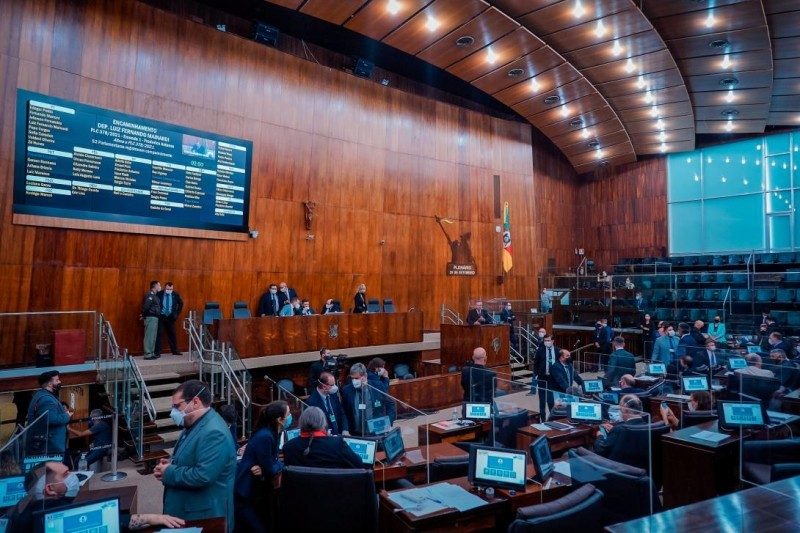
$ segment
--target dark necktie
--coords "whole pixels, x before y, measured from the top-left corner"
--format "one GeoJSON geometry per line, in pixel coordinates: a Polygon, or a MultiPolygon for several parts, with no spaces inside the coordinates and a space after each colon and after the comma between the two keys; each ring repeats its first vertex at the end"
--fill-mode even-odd
{"type": "Polygon", "coordinates": [[[277,296],[273,295],[272,297],[273,303],[274,314],[277,315],[279,314],[279,309],[277,296]]]}

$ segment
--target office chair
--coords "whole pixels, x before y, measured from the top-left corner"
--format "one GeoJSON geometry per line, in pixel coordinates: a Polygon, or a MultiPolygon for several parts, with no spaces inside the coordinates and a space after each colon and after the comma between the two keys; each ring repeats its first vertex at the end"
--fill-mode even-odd
{"type": "Polygon", "coordinates": [[[379,300],[377,299],[369,299],[367,302],[367,312],[372,313],[380,313],[381,311],[381,305],[379,300]]]}
{"type": "Polygon", "coordinates": [[[565,531],[598,532],[603,530],[601,523],[603,493],[591,484],[586,484],[569,494],[551,502],[519,508],[515,519],[509,526],[508,533],[539,532],[561,533],[565,531]]]}
{"type": "Polygon", "coordinates": [[[279,494],[278,530],[283,531],[301,530],[305,532],[328,533],[338,531],[373,533],[378,531],[378,499],[372,470],[361,469],[317,468],[310,467],[288,466],[282,472],[281,487],[279,494]],[[309,511],[313,511],[313,516],[309,516],[309,511]]]}
{"type": "Polygon", "coordinates": [[[718,418],[716,410],[709,410],[693,411],[683,410],[681,413],[681,428],[692,427],[710,421],[716,421],[718,418]]]}
{"type": "Polygon", "coordinates": [[[602,526],[638,518],[650,514],[651,501],[654,513],[661,509],[656,488],[645,470],[614,461],[581,447],[569,450],[568,454],[573,485],[581,485],[589,482],[604,493],[602,526]]]}
{"type": "Polygon", "coordinates": [[[289,379],[282,379],[277,382],[277,391],[278,399],[284,399],[287,395],[294,395],[294,391],[295,387],[293,381],[289,379]]]}
{"type": "Polygon", "coordinates": [[[433,461],[430,465],[430,482],[441,481],[460,477],[464,477],[468,475],[469,458],[468,454],[463,456],[447,457],[435,457],[433,461]]]}
{"type": "Polygon", "coordinates": [[[800,475],[800,438],[793,439],[750,441],[743,442],[742,457],[742,475],[744,479],[755,484],[765,484],[795,476],[800,475]]]}
{"type": "Polygon", "coordinates": [[[383,298],[383,311],[386,313],[392,313],[396,312],[396,310],[394,304],[393,299],[389,298],[385,298],[384,300],[383,298]]]}
{"type": "Polygon", "coordinates": [[[232,316],[235,319],[248,318],[252,317],[248,307],[247,302],[240,300],[234,302],[232,316]]]}
{"type": "Polygon", "coordinates": [[[223,316],[221,312],[219,302],[212,301],[210,302],[206,302],[204,309],[203,316],[203,325],[213,325],[214,320],[223,319],[223,316]]]}
{"type": "Polygon", "coordinates": [[[395,364],[393,368],[396,379],[410,379],[414,377],[414,376],[410,369],[409,365],[403,363],[395,364]]]}
{"type": "Polygon", "coordinates": [[[739,374],[739,393],[758,398],[764,407],[767,408],[773,395],[781,387],[781,380],[778,378],[772,378],[739,374]]]}
{"type": "Polygon", "coordinates": [[[494,416],[493,424],[494,428],[494,446],[508,448],[516,448],[516,436],[518,429],[529,425],[529,413],[525,408],[519,411],[509,414],[498,415],[494,416]]]}
{"type": "Polygon", "coordinates": [[[660,486],[661,478],[661,435],[668,433],[670,428],[662,422],[656,422],[649,425],[645,424],[640,426],[626,425],[617,426],[613,431],[622,431],[618,436],[617,444],[608,458],[615,461],[642,469],[650,474],[656,486],[660,486]],[[652,463],[652,471],[649,470],[652,463]]]}

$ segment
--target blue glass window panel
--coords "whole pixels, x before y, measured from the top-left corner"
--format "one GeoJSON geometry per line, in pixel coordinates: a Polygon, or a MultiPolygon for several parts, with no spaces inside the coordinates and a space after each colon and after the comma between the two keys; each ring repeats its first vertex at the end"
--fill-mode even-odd
{"type": "Polygon", "coordinates": [[[674,203],[669,205],[670,235],[670,249],[673,254],[703,252],[701,214],[701,201],[688,202],[674,203]]]}
{"type": "Polygon", "coordinates": [[[693,200],[701,198],[701,162],[700,151],[680,154],[672,154],[668,156],[668,197],[670,202],[693,200]]]}
{"type": "MultiPolygon", "coordinates": [[[[764,248],[764,230],[765,218],[762,194],[755,194],[726,198],[704,200],[704,222],[705,228],[704,251],[736,251],[759,250],[764,248]]],[[[694,232],[699,233],[699,226],[694,232]]]]}
{"type": "Polygon", "coordinates": [[[762,139],[757,138],[703,149],[703,193],[705,198],[728,196],[760,192],[762,183],[761,154],[761,147],[762,139]]]}
{"type": "Polygon", "coordinates": [[[791,191],[786,190],[784,191],[773,191],[767,194],[767,213],[772,213],[789,211],[792,204],[792,198],[791,191]]]}
{"type": "Polygon", "coordinates": [[[765,169],[767,176],[767,190],[771,191],[779,189],[786,189],[791,187],[791,176],[792,172],[791,165],[791,160],[789,154],[771,156],[765,160],[765,169]]]}
{"type": "Polygon", "coordinates": [[[786,153],[790,151],[790,134],[786,133],[787,134],[771,135],[764,138],[764,143],[766,147],[766,155],[771,155],[775,154],[786,153]]]}
{"type": "Polygon", "coordinates": [[[791,249],[790,221],[790,217],[786,215],[784,216],[775,216],[769,217],[769,233],[770,247],[772,250],[785,249],[791,249]]]}

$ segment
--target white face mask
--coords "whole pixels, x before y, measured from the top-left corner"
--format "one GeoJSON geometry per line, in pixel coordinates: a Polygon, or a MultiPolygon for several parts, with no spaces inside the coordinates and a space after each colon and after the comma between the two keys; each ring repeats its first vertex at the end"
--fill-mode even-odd
{"type": "MultiPolygon", "coordinates": [[[[63,497],[73,498],[77,496],[80,488],[80,481],[78,477],[75,473],[70,473],[63,481],[50,484],[51,486],[62,482],[66,487],[66,492],[63,497]]],[[[34,490],[34,496],[36,500],[44,500],[44,491],[46,484],[47,486],[45,475],[38,480],[34,490]]]]}
{"type": "Polygon", "coordinates": [[[329,390],[327,393],[327,395],[334,395],[338,393],[338,387],[337,385],[333,385],[329,390]]]}
{"type": "Polygon", "coordinates": [[[538,332],[538,336],[539,338],[543,338],[545,336],[545,332],[538,332]]]}
{"type": "Polygon", "coordinates": [[[361,388],[362,384],[361,380],[358,378],[354,378],[356,379],[352,379],[352,384],[355,389],[357,389],[361,388]]]}
{"type": "Polygon", "coordinates": [[[673,330],[671,330],[666,333],[670,336],[675,336],[675,331],[673,330]]]}

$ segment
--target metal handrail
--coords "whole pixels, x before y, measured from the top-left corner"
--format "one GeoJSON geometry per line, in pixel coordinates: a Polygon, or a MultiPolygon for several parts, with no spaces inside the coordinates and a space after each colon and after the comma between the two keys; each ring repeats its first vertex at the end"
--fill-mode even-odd
{"type": "Polygon", "coordinates": [[[453,324],[458,325],[462,325],[463,321],[461,319],[459,314],[448,308],[442,303],[441,310],[441,323],[448,321],[453,324]]]}
{"type": "Polygon", "coordinates": [[[245,386],[239,378],[237,374],[233,369],[230,363],[230,355],[231,349],[223,350],[223,356],[221,359],[221,367],[231,386],[228,389],[229,396],[231,388],[241,403],[245,406],[249,406],[251,402],[250,396],[246,390],[245,386]],[[229,355],[225,356],[226,351],[229,355]]]}
{"type": "MultiPolygon", "coordinates": [[[[731,288],[732,287],[728,286],[726,293],[723,299],[722,306],[724,315],[726,312],[725,305],[727,301],[727,303],[729,308],[728,312],[732,315],[732,307],[731,288]]],[[[727,320],[727,315],[722,317],[724,322],[728,321],[727,320]]]]}
{"type": "Polygon", "coordinates": [[[594,343],[593,342],[577,348],[570,351],[570,354],[574,357],[575,361],[575,368],[582,368],[581,356],[587,348],[594,347],[594,343]]]}
{"type": "Polygon", "coordinates": [[[155,421],[157,414],[154,406],[153,401],[135,358],[128,356],[128,359],[131,365],[132,372],[139,388],[142,402],[151,421],[155,421]]]}

